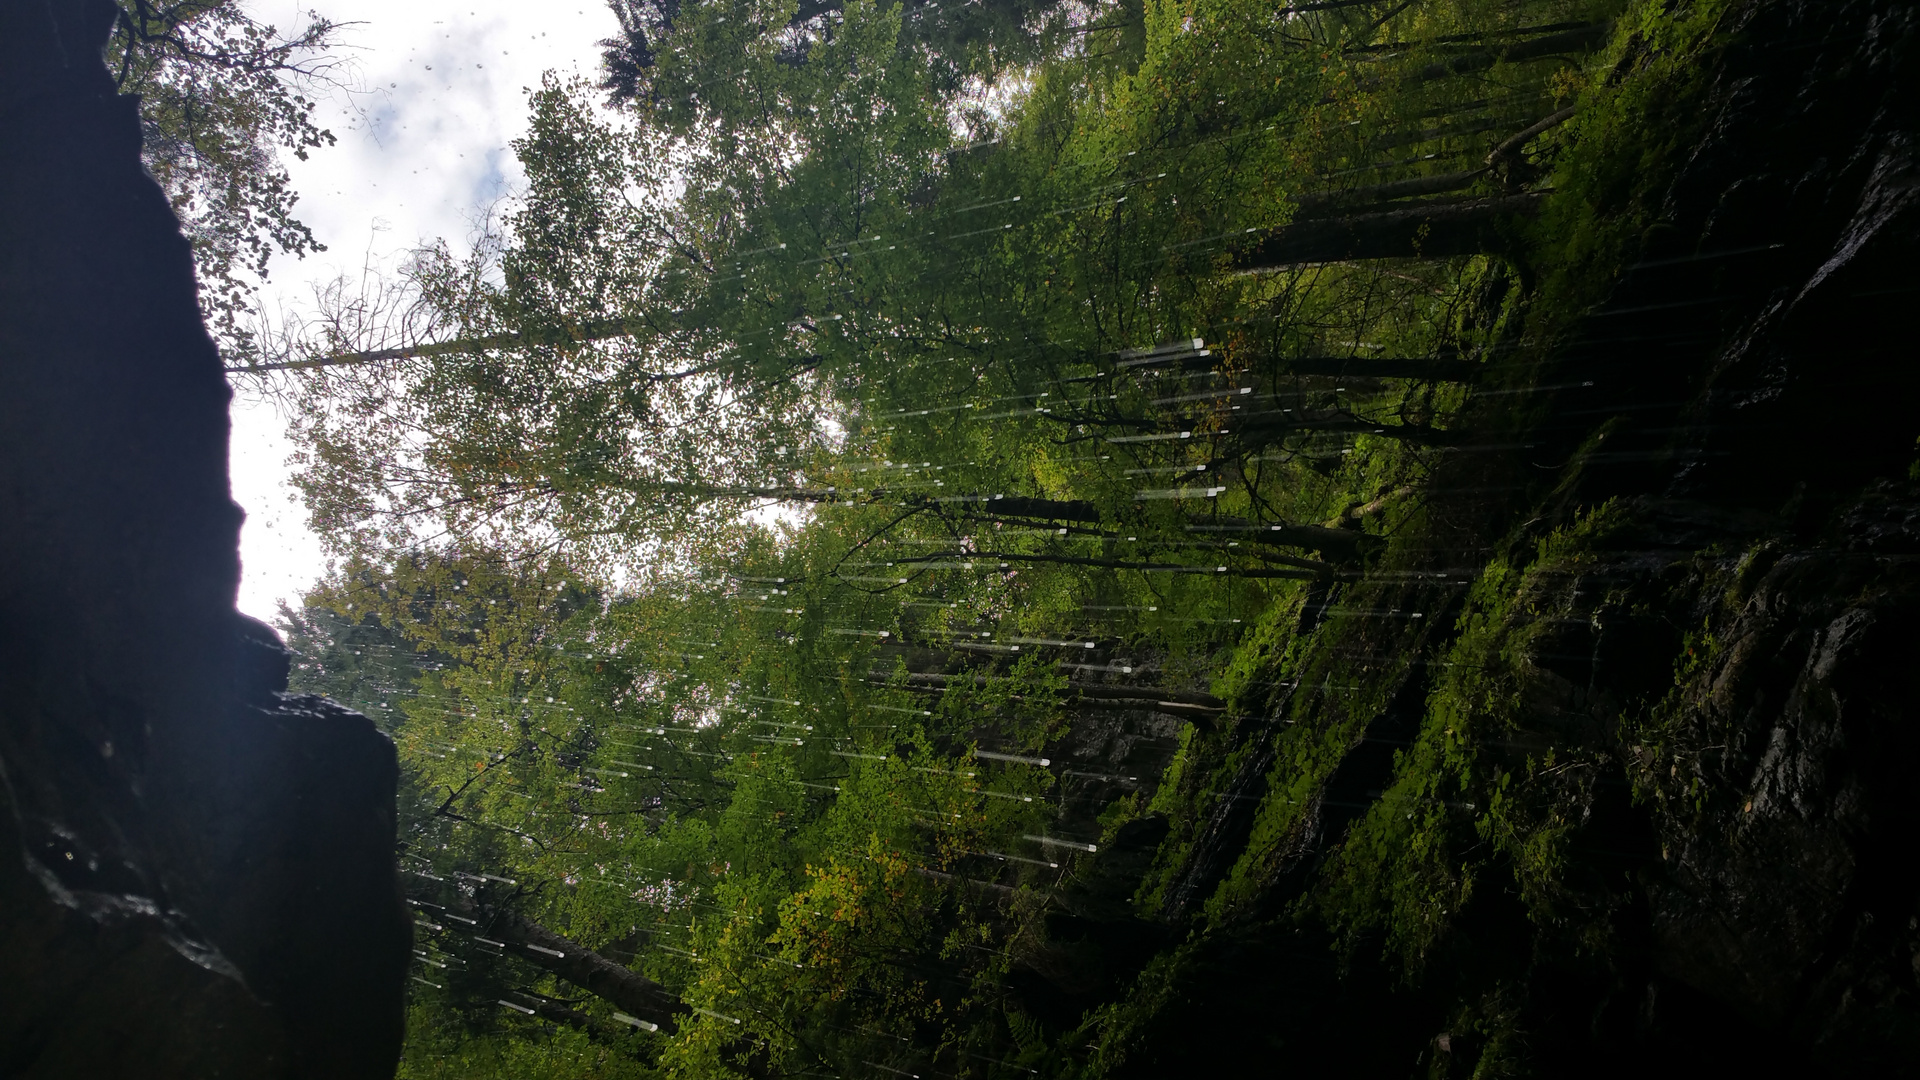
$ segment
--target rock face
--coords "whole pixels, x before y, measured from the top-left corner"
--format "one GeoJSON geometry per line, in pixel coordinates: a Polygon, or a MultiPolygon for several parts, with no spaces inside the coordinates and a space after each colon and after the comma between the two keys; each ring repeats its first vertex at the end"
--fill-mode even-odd
{"type": "MultiPolygon", "coordinates": [[[[1523,371],[1553,396],[1519,416],[1497,402],[1466,418],[1501,434],[1435,468],[1418,542],[1446,556],[1392,565],[1450,579],[1470,557],[1477,581],[1464,595],[1442,584],[1356,583],[1344,604],[1426,612],[1425,637],[1387,620],[1350,620],[1336,639],[1303,613],[1289,677],[1371,687],[1351,721],[1333,696],[1271,698],[1287,729],[1263,723],[1184,766],[1201,796],[1177,828],[1158,909],[1188,940],[1146,970],[1109,1026],[1113,1076],[1298,1073],[1352,1076],[1920,1076],[1920,809],[1911,775],[1920,759],[1920,470],[1911,300],[1920,294],[1920,7],[1895,0],[1739,0],[1713,8],[1722,18],[1657,183],[1642,250],[1523,371]],[[1304,808],[1262,833],[1278,785],[1304,808]]],[[[1591,195],[1593,219],[1618,211],[1625,194],[1567,187],[1591,195]]],[[[1627,38],[1620,71],[1642,61],[1627,38]]]]}
{"type": "Polygon", "coordinates": [[[391,1076],[400,1043],[409,931],[393,868],[395,756],[368,720],[320,700],[285,697],[287,657],[270,630],[236,614],[238,508],[228,498],[226,387],[197,311],[190,252],[158,187],[142,170],[136,101],[116,96],[99,57],[115,8],[104,0],[0,1],[0,236],[0,1000],[0,1072],[10,1076],[351,1077],[391,1076]]]}
{"type": "Polygon", "coordinates": [[[1768,1023],[1782,1025],[1801,1043],[1867,1060],[1853,1063],[1883,1069],[1920,1061],[1920,1026],[1914,1015],[1913,986],[1920,955],[1920,860],[1913,847],[1920,820],[1907,775],[1920,753],[1920,533],[1908,532],[1893,549],[1853,532],[1831,547],[1784,551],[1764,546],[1750,554],[1739,592],[1719,600],[1712,654],[1675,692],[1676,728],[1686,746],[1675,758],[1709,783],[1716,796],[1694,811],[1656,815],[1670,875],[1655,892],[1654,931],[1668,973],[1768,1023]]]}
{"type": "Polygon", "coordinates": [[[1920,20],[1911,6],[1861,1],[1827,5],[1777,0],[1738,6],[1732,47],[1708,100],[1713,118],[1669,194],[1670,231],[1614,295],[1614,310],[1667,303],[1623,332],[1676,344],[1615,368],[1621,394],[1685,402],[1667,415],[1641,415],[1609,439],[1582,491],[1588,500],[1633,495],[1632,556],[1605,556],[1587,576],[1639,594],[1660,629],[1633,630],[1665,685],[1603,668],[1604,635],[1592,643],[1581,690],[1598,725],[1622,724],[1619,750],[1636,791],[1658,793],[1652,820],[1662,871],[1648,876],[1649,954],[1658,973],[1808,1054],[1813,1071],[1912,1076],[1920,1064],[1920,860],[1913,845],[1920,823],[1909,776],[1920,746],[1920,493],[1910,480],[1917,429],[1908,404],[1916,382],[1904,300],[1920,291],[1920,161],[1915,158],[1920,20]],[[1712,330],[1705,350],[1681,328],[1712,330]]]}
{"type": "MultiPolygon", "coordinates": [[[[1717,1036],[1777,1037],[1781,1061],[1803,1074],[1909,1075],[1920,1059],[1920,1015],[1913,990],[1920,965],[1920,863],[1912,844],[1920,823],[1907,778],[1920,744],[1920,490],[1890,482],[1876,486],[1823,536],[1797,541],[1777,523],[1672,500],[1631,500],[1589,546],[1530,568],[1506,628],[1524,646],[1518,668],[1526,727],[1561,732],[1559,751],[1568,759],[1611,763],[1600,775],[1637,799],[1611,808],[1598,785],[1566,798],[1583,824],[1579,846],[1637,856],[1633,933],[1612,959],[1644,981],[1638,1037],[1665,1044],[1712,1041],[1695,1028],[1700,1002],[1719,1010],[1717,1036]]],[[[1606,890],[1595,887],[1583,897],[1598,907],[1606,890]]]]}

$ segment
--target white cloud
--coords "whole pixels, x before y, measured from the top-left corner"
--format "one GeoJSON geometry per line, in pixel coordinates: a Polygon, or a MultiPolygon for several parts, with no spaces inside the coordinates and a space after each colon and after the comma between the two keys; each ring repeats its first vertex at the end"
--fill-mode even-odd
{"type": "MultiPolygon", "coordinates": [[[[508,144],[526,128],[525,94],[548,69],[594,77],[601,40],[617,33],[616,21],[600,0],[565,3],[458,3],[429,0],[326,0],[318,10],[336,21],[358,23],[342,32],[355,60],[353,77],[364,93],[331,95],[316,111],[317,121],[337,135],[338,145],[313,152],[307,162],[287,161],[300,200],[295,212],[330,250],[303,260],[282,258],[273,265],[266,299],[299,308],[309,293],[306,283],[356,273],[369,256],[381,261],[422,241],[445,238],[459,248],[487,207],[512,191],[522,177],[508,144]]],[[[305,530],[305,509],[290,501],[282,423],[268,405],[236,399],[230,461],[234,495],[249,515],[241,540],[243,577],[238,606],[256,617],[271,618],[280,600],[292,601],[323,571],[318,541],[305,530]]],[[[301,24],[300,12],[315,4],[260,0],[249,5],[254,17],[288,28],[301,24]]]]}

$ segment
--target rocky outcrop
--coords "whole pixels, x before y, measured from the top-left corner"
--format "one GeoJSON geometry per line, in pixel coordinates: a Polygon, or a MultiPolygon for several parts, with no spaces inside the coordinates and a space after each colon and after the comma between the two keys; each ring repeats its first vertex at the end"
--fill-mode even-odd
{"type": "Polygon", "coordinates": [[[366,719],[319,700],[285,698],[286,656],[271,631],[236,614],[238,509],[227,495],[227,389],[197,309],[190,252],[158,187],[141,169],[137,102],[116,96],[99,56],[115,8],[104,0],[0,0],[0,216],[0,1073],[26,1077],[391,1076],[400,1041],[408,930],[394,872],[394,750],[366,719]]]}
{"type": "Polygon", "coordinates": [[[1577,687],[1596,730],[1614,730],[1631,785],[1649,807],[1661,863],[1648,877],[1649,957],[1660,976],[1707,998],[1801,1052],[1816,1072],[1907,1076],[1920,1069],[1920,864],[1912,843],[1920,824],[1909,777],[1920,749],[1920,498],[1906,477],[1914,461],[1916,381],[1905,300],[1920,294],[1920,167],[1915,157],[1920,19],[1911,7],[1860,0],[1827,6],[1780,0],[1739,6],[1729,22],[1730,47],[1708,97],[1709,122],[1668,194],[1667,227],[1620,286],[1574,361],[1589,362],[1616,428],[1592,450],[1577,492],[1592,506],[1608,495],[1634,495],[1631,555],[1604,556],[1583,574],[1599,591],[1639,595],[1639,623],[1612,637],[1646,654],[1638,672],[1603,670],[1605,640],[1542,648],[1585,666],[1577,687]]]}
{"type": "Polygon", "coordinates": [[[1641,984],[1641,1026],[1665,1026],[1655,1042],[1705,1044],[1727,1033],[1778,1033],[1784,1062],[1799,1070],[1900,1075],[1920,1059],[1920,1015],[1914,990],[1920,955],[1920,861],[1911,844],[1920,822],[1908,778],[1920,744],[1920,490],[1885,483],[1840,517],[1834,534],[1796,544],[1777,520],[1665,500],[1638,500],[1617,508],[1592,538],[1528,569],[1502,630],[1517,647],[1509,766],[1526,773],[1526,754],[1547,740],[1570,770],[1593,779],[1557,782],[1537,769],[1530,790],[1577,825],[1564,889],[1587,912],[1617,908],[1613,965],[1641,984]],[[1709,1036],[1673,1019],[1663,996],[1685,993],[1724,1011],[1723,1031],[1709,1036]]]}
{"type": "MultiPolygon", "coordinates": [[[[1920,1062],[1920,1017],[1916,1013],[1915,977],[1920,968],[1920,805],[1912,797],[1910,774],[1920,750],[1920,534],[1869,536],[1852,514],[1849,531],[1835,545],[1796,550],[1765,544],[1748,553],[1730,590],[1711,596],[1704,659],[1677,685],[1656,726],[1668,750],[1640,758],[1643,786],[1669,791],[1654,819],[1667,871],[1652,891],[1653,929],[1664,972],[1853,1067],[1885,1070],[1920,1062]],[[1705,797],[1682,798],[1683,778],[1705,797]]],[[[1899,503],[1909,512],[1920,505],[1910,494],[1899,503]]]]}

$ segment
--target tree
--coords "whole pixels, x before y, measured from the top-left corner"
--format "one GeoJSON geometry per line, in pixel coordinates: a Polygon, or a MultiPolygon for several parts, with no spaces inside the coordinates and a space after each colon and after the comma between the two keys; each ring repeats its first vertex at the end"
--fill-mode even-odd
{"type": "MultiPolygon", "coordinates": [[[[953,141],[915,97],[926,73],[895,50],[897,15],[862,9],[779,87],[787,119],[775,123],[817,149],[784,164],[765,130],[739,155],[705,144],[688,170],[695,186],[676,207],[629,196],[658,186],[671,139],[641,126],[622,132],[595,121],[577,89],[550,84],[535,96],[535,132],[519,146],[534,187],[512,220],[513,242],[496,249],[505,285],[494,291],[481,269],[428,254],[415,267],[423,298],[469,346],[357,350],[371,362],[356,386],[328,373],[304,419],[309,469],[302,480],[327,532],[342,537],[373,518],[426,520],[468,536],[492,514],[508,522],[539,518],[576,541],[592,534],[653,541],[694,518],[682,512],[664,527],[647,516],[681,505],[677,494],[791,490],[797,469],[822,442],[821,408],[853,391],[884,409],[874,394],[936,349],[981,347],[980,336],[1006,325],[1008,312],[959,301],[980,277],[1009,270],[977,241],[950,246],[944,238],[879,250],[867,229],[912,236],[919,213],[903,201],[925,175],[926,157],[953,141]],[[819,123],[814,116],[872,117],[872,124],[819,123]],[[840,75],[850,67],[873,75],[850,83],[840,75]],[[862,248],[851,262],[836,242],[862,248]],[[981,328],[956,339],[955,324],[981,328]]],[[[953,167],[932,210],[932,224],[960,215],[1008,176],[953,167]]],[[[951,381],[930,370],[894,397],[941,396],[951,381]]],[[[1057,215],[1018,208],[1028,231],[1048,229],[1057,215]]],[[[1078,184],[1028,205],[1084,199],[1078,184]]]]}
{"type": "MultiPolygon", "coordinates": [[[[297,433],[307,448],[301,482],[322,532],[360,551],[452,536],[492,545],[518,535],[586,560],[684,558],[738,548],[744,515],[776,502],[802,513],[848,499],[955,517],[973,500],[1001,503],[985,513],[1073,522],[1083,533],[1158,531],[1172,543],[1197,516],[1257,517],[1293,538],[1313,514],[1231,505],[1249,474],[1270,478],[1361,435],[1434,450],[1456,441],[1426,405],[1392,405],[1382,380],[1420,380],[1425,373],[1377,359],[1342,363],[1368,385],[1302,383],[1334,343],[1386,342],[1387,357],[1466,353],[1489,345],[1438,260],[1503,250],[1507,223],[1538,204],[1537,193],[1401,202],[1493,183],[1486,171],[1367,163],[1385,149],[1466,143],[1487,158],[1543,129],[1521,102],[1462,101],[1478,59],[1444,80],[1424,77],[1432,56],[1488,56],[1499,71],[1539,64],[1594,33],[1527,27],[1510,11],[1471,35],[1396,9],[1308,6],[1276,37],[1269,12],[1224,2],[1190,13],[1162,4],[1146,15],[1138,63],[1116,66],[1070,53],[1050,57],[986,145],[961,144],[941,110],[952,102],[923,52],[902,47],[904,8],[852,5],[798,56],[749,51],[737,76],[725,65],[697,101],[655,100],[618,124],[594,114],[584,86],[548,82],[533,97],[533,132],[517,146],[530,175],[527,197],[472,260],[424,250],[408,276],[433,340],[355,340],[347,333],[285,366],[311,365],[297,433]],[[919,487],[833,482],[841,451],[924,462],[919,487]],[[1229,477],[1229,484],[1161,485],[1129,478],[1187,472],[1229,477]],[[1389,179],[1348,189],[1327,181],[1386,169],[1389,179]],[[1223,329],[1224,344],[1178,336],[1192,326],[1223,329]],[[1428,264],[1405,269],[1369,265],[1391,255],[1428,264]],[[1356,142],[1353,115],[1381,121],[1356,142]],[[1171,336],[1194,346],[1142,350],[1171,336]]],[[[657,57],[661,69],[707,70],[727,25],[718,9],[690,8],[657,57]]],[[[1135,566],[1110,554],[1061,551],[1027,556],[1135,566]]]]}
{"type": "MultiPolygon", "coordinates": [[[[1393,537],[1426,514],[1424,479],[1455,455],[1477,379],[1514,340],[1524,251],[1488,251],[1485,205],[1528,206],[1530,168],[1487,162],[1550,154],[1554,57],[1593,40],[1603,3],[1323,3],[1282,10],[1238,0],[1147,4],[1136,30],[1100,29],[1036,64],[1000,114],[961,134],[937,64],[916,52],[907,8],[850,3],[796,29],[784,8],[736,38],[713,5],[657,13],[649,87],[710,71],[697,99],[642,98],[616,123],[594,112],[587,87],[549,83],[535,94],[526,199],[476,260],[424,253],[407,284],[421,300],[413,338],[354,337],[310,354],[315,410],[310,497],[342,531],[402,519],[312,598],[405,644],[385,655],[412,689],[384,698],[407,772],[409,893],[424,923],[416,1028],[511,1048],[592,1046],[637,1067],[702,1077],[1112,1071],[1088,1037],[1155,1014],[1160,974],[1118,963],[1112,985],[1092,991],[1060,929],[1103,920],[1154,943],[1133,902],[1178,913],[1311,867],[1280,860],[1300,833],[1260,832],[1272,862],[1231,868],[1232,835],[1256,805],[1309,824],[1337,764],[1428,685],[1381,682],[1448,611],[1460,547],[1411,550],[1393,537]],[[1103,856],[1169,809],[1183,830],[1128,871],[1103,856]],[[1264,256],[1289,244],[1331,259],[1308,267],[1264,256]],[[1300,782],[1277,753],[1304,746],[1300,782]]],[[[1375,762],[1401,768],[1384,736],[1375,762]]]]}
{"type": "MultiPolygon", "coordinates": [[[[621,36],[603,41],[603,87],[612,103],[659,105],[698,95],[715,81],[712,73],[738,67],[740,59],[770,46],[784,63],[800,65],[814,46],[832,37],[836,23],[847,17],[845,0],[801,0],[781,21],[752,26],[746,38],[724,31],[731,8],[685,4],[677,0],[608,0],[621,28],[621,36]],[[675,62],[699,48],[707,62],[661,75],[661,61],[675,62]],[[700,82],[687,85],[686,73],[706,71],[700,82]]],[[[1004,0],[956,7],[923,0],[911,0],[900,5],[901,49],[927,53],[943,87],[953,91],[970,77],[991,83],[1008,70],[1037,61],[1086,28],[1074,24],[1130,14],[1124,5],[1116,12],[1085,10],[1054,0],[1004,0]]]]}
{"type": "Polygon", "coordinates": [[[1538,193],[1466,202],[1449,201],[1430,206],[1417,204],[1374,213],[1299,221],[1269,235],[1243,257],[1241,267],[1250,270],[1275,269],[1295,264],[1389,258],[1434,258],[1504,252],[1514,248],[1511,233],[1503,235],[1502,226],[1535,213],[1543,199],[1538,193]]]}
{"type": "Polygon", "coordinates": [[[374,362],[322,370],[297,388],[296,435],[307,447],[300,483],[324,535],[371,544],[446,533],[484,543],[538,521],[583,559],[638,539],[655,544],[673,533],[694,544],[713,536],[701,499],[676,493],[792,488],[798,467],[822,436],[816,389],[807,375],[812,360],[772,344],[757,370],[765,377],[750,391],[738,382],[741,346],[682,313],[689,249],[678,222],[656,205],[668,150],[645,131],[614,129],[594,121],[582,87],[549,79],[533,97],[533,129],[515,145],[529,173],[530,191],[504,223],[511,236],[482,244],[468,260],[454,260],[443,247],[420,251],[406,273],[411,299],[367,317],[369,307],[337,302],[313,355],[337,351],[358,333],[385,331],[384,314],[416,319],[421,334],[446,326],[472,344],[457,351],[399,347],[374,362]]]}
{"type": "MultiPolygon", "coordinates": [[[[1032,796],[1007,783],[986,797],[962,762],[936,752],[912,722],[876,729],[840,695],[897,702],[898,692],[846,680],[839,660],[868,652],[855,636],[811,635],[807,659],[768,649],[763,617],[742,619],[735,587],[667,587],[598,607],[561,566],[520,564],[475,553],[345,571],[290,622],[304,689],[328,689],[387,708],[408,780],[402,803],[413,904],[422,914],[422,994],[447,1010],[429,1030],[513,1031],[517,1016],[567,1025],[606,1039],[626,1025],[693,1032],[670,1052],[739,1063],[759,1057],[817,1059],[823,1022],[911,1022],[895,1013],[955,999],[927,978],[954,980],[965,967],[933,958],[968,905],[943,898],[954,848],[1005,846],[1008,832],[1036,831],[1032,796]],[[355,676],[363,663],[401,669],[416,648],[412,689],[355,676]],[[688,799],[660,776],[700,771],[717,798],[688,799]],[[940,817],[930,851],[923,817],[940,817]],[[644,976],[622,955],[644,952],[644,976]]],[[[877,1057],[881,1040],[867,1039],[857,1053],[877,1057]]]]}
{"type": "Polygon", "coordinates": [[[337,85],[342,62],[332,53],[342,24],[309,12],[302,27],[289,35],[255,19],[235,0],[116,0],[117,12],[105,59],[120,92],[140,97],[144,161],[164,189],[191,242],[200,279],[202,309],[218,339],[232,356],[252,356],[256,343],[247,320],[253,294],[275,251],[298,256],[325,249],[293,214],[298,197],[278,156],[284,150],[300,160],[335,141],[331,132],[313,123],[315,87],[337,85]]]}

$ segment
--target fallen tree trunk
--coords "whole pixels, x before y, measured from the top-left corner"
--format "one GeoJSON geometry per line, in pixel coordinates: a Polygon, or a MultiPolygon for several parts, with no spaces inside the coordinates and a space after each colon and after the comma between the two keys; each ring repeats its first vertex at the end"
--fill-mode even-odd
{"type": "Polygon", "coordinates": [[[1308,264],[1387,258],[1434,258],[1503,252],[1511,245],[1502,228],[1517,218],[1535,215],[1546,197],[1541,193],[1525,194],[1439,205],[1418,204],[1395,210],[1297,222],[1278,229],[1241,258],[1240,270],[1255,272],[1308,264]]]}
{"type": "Polygon", "coordinates": [[[1330,190],[1303,194],[1297,201],[1296,220],[1324,216],[1332,207],[1374,204],[1427,195],[1445,194],[1466,189],[1486,175],[1485,167],[1470,170],[1414,177],[1385,183],[1341,190],[1330,190]]]}
{"type": "Polygon", "coordinates": [[[1285,362],[1289,375],[1363,379],[1395,378],[1435,382],[1466,382],[1471,380],[1481,366],[1467,361],[1430,358],[1375,358],[1323,356],[1289,358],[1285,362]]]}
{"type": "Polygon", "coordinates": [[[457,904],[466,919],[473,920],[472,936],[504,946],[508,952],[616,1006],[620,1010],[669,1034],[677,1030],[680,1019],[692,1011],[664,986],[513,911],[497,908],[484,908],[469,902],[457,904]]]}

